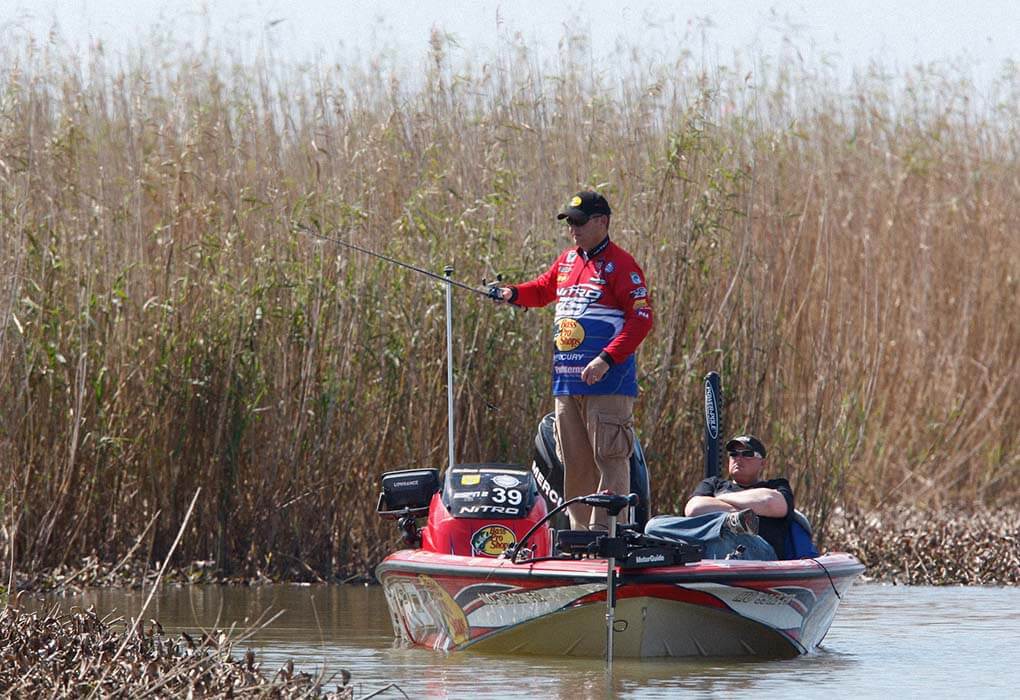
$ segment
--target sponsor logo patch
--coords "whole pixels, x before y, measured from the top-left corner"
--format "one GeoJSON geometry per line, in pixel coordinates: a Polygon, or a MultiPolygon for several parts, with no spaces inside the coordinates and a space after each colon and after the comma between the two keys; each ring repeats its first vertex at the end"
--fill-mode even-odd
{"type": "Polygon", "coordinates": [[[513,488],[519,486],[521,482],[519,479],[513,476],[505,474],[500,474],[492,477],[492,482],[498,486],[505,488],[513,488]]]}
{"type": "Polygon", "coordinates": [[[646,308],[636,310],[636,315],[642,318],[646,319],[650,319],[650,310],[646,308]]]}
{"type": "Polygon", "coordinates": [[[634,302],[633,307],[634,309],[638,309],[643,308],[648,306],[648,301],[645,299],[639,299],[634,302]]]}
{"type": "Polygon", "coordinates": [[[604,269],[604,274],[608,274],[612,273],[615,269],[615,264],[611,261],[606,264],[606,265],[604,269]]]}
{"type": "Polygon", "coordinates": [[[467,486],[480,484],[480,475],[476,474],[466,474],[461,477],[461,484],[467,486]]]}
{"type": "Polygon", "coordinates": [[[584,327],[577,321],[569,318],[558,321],[555,339],[555,344],[558,350],[563,351],[567,351],[575,349],[583,342],[585,336],[584,327]]]}
{"type": "Polygon", "coordinates": [[[635,299],[639,299],[647,297],[648,291],[646,287],[640,287],[630,292],[631,298],[635,299]]]}
{"type": "Polygon", "coordinates": [[[561,284],[566,282],[569,278],[569,273],[560,272],[557,277],[557,284],[561,284]]]}
{"type": "Polygon", "coordinates": [[[571,199],[570,203],[570,207],[578,207],[582,204],[582,200],[579,196],[575,196],[571,199]]]}
{"type": "Polygon", "coordinates": [[[516,538],[512,530],[502,525],[492,524],[481,528],[472,535],[471,540],[472,554],[478,556],[498,557],[508,548],[516,543],[516,538]]]}
{"type": "Polygon", "coordinates": [[[566,262],[571,263],[573,263],[577,258],[577,252],[575,251],[571,251],[567,253],[566,262]]]}
{"type": "Polygon", "coordinates": [[[638,285],[642,283],[640,275],[635,272],[630,273],[630,278],[633,284],[638,285]]]}
{"type": "Polygon", "coordinates": [[[558,272],[569,272],[573,269],[571,265],[569,265],[562,264],[558,266],[558,272]]]}
{"type": "Polygon", "coordinates": [[[607,284],[606,280],[602,278],[596,277],[591,277],[589,281],[592,283],[599,285],[603,285],[607,284]]]}

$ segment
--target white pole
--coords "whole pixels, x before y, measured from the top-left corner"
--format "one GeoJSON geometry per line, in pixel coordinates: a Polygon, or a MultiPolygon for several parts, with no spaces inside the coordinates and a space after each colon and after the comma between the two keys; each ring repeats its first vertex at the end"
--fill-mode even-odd
{"type": "MultiPolygon", "coordinates": [[[[613,657],[615,614],[615,558],[610,555],[607,559],[607,611],[606,615],[607,625],[607,649],[606,653],[607,671],[611,673],[613,657]]],[[[616,538],[617,530],[617,515],[609,513],[609,536],[611,540],[616,538]]]]}
{"type": "MultiPolygon", "coordinates": [[[[453,284],[446,283],[446,339],[447,373],[448,415],[448,449],[449,469],[453,468],[455,464],[455,441],[454,418],[454,377],[452,343],[452,296],[453,284]]],[[[451,266],[446,266],[444,270],[445,276],[449,281],[455,269],[451,266]]]]}

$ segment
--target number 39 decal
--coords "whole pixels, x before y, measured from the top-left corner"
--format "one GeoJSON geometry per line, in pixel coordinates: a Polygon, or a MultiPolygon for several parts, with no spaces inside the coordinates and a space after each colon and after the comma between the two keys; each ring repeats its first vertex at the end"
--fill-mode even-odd
{"type": "Polygon", "coordinates": [[[498,504],[508,503],[509,505],[518,506],[523,502],[523,495],[521,491],[517,489],[506,489],[502,487],[492,487],[492,502],[498,504]]]}

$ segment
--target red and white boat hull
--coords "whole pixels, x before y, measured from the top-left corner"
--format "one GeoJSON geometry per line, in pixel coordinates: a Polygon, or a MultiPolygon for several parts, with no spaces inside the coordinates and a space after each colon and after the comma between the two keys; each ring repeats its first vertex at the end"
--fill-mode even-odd
{"type": "MultiPolygon", "coordinates": [[[[841,599],[865,567],[848,554],[831,554],[812,559],[777,561],[708,560],[682,566],[621,570],[618,575],[613,654],[618,657],[746,656],[791,657],[812,651],[825,637],[841,599]]],[[[391,554],[375,571],[387,595],[396,637],[411,643],[440,650],[473,650],[502,653],[599,657],[606,654],[606,560],[555,559],[513,564],[509,560],[441,554],[420,550],[404,550],[391,554]]]]}

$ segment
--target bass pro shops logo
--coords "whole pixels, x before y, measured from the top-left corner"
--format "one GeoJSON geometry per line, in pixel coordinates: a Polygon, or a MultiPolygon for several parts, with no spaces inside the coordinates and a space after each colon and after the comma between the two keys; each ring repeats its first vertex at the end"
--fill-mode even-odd
{"type": "Polygon", "coordinates": [[[555,344],[558,350],[563,351],[573,350],[580,346],[585,338],[585,334],[583,326],[577,321],[573,319],[566,318],[557,322],[557,331],[555,337],[555,344]]]}
{"type": "Polygon", "coordinates": [[[475,532],[471,538],[472,555],[479,556],[498,557],[508,548],[516,543],[516,537],[512,530],[502,525],[494,524],[483,527],[475,532]]]}

